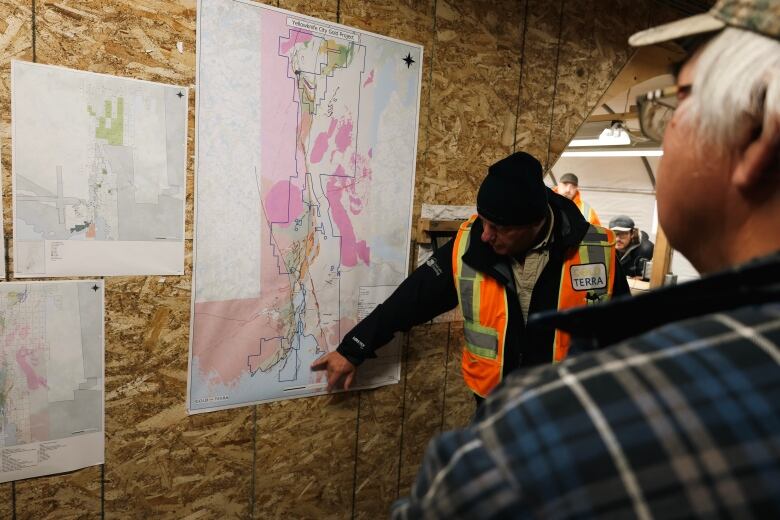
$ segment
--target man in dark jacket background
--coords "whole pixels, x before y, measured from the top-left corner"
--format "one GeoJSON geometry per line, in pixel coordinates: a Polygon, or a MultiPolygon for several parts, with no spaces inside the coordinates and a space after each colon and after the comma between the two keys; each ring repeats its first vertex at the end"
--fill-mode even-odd
{"type": "Polygon", "coordinates": [[[653,258],[654,245],[649,239],[647,233],[636,228],[634,221],[629,217],[622,214],[610,220],[609,227],[615,234],[618,257],[626,277],[643,277],[645,264],[653,258]]]}
{"type": "MultiPolygon", "coordinates": [[[[599,233],[605,242],[597,244],[598,253],[606,258],[599,264],[595,259],[589,267],[573,264],[571,285],[597,280],[595,286],[568,290],[573,296],[581,295],[589,303],[628,293],[627,283],[615,258],[613,237],[610,232],[590,225],[571,201],[554,193],[543,185],[541,165],[534,157],[519,151],[491,166],[477,196],[478,218],[472,218],[463,238],[469,244],[462,257],[463,263],[506,293],[505,306],[504,330],[493,331],[493,348],[484,356],[475,356],[465,361],[468,366],[478,362],[495,365],[492,382],[479,382],[480,375],[463,377],[477,396],[484,396],[506,374],[517,368],[549,363],[554,359],[554,344],[559,342],[554,329],[526,330],[527,315],[540,311],[560,308],[561,279],[565,262],[573,262],[580,247],[589,240],[597,241],[599,233]],[[594,267],[602,270],[596,276],[578,277],[577,273],[594,267]]],[[[395,332],[407,330],[459,305],[457,262],[461,256],[453,254],[455,239],[439,249],[427,262],[412,273],[389,298],[346,334],[336,352],[328,353],[312,364],[313,370],[327,370],[329,388],[350,388],[358,365],[366,359],[375,357],[374,351],[391,340],[395,332]]],[[[470,343],[468,329],[466,352],[485,338],[485,328],[476,318],[476,339],[470,343]]],[[[485,349],[475,346],[471,351],[485,354],[485,349]]],[[[464,312],[468,328],[468,313],[464,312]]],[[[487,323],[483,313],[481,323],[487,323]]]]}

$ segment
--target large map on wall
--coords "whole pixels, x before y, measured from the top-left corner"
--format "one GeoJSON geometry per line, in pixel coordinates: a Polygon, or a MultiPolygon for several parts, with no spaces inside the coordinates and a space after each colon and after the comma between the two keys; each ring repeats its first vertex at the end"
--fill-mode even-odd
{"type": "Polygon", "coordinates": [[[164,274],[184,274],[184,217],[187,113],[187,88],[18,61],[12,61],[12,140],[14,185],[14,276],[19,277],[164,274]]]}
{"type": "MultiPolygon", "coordinates": [[[[198,4],[198,41],[195,264],[188,407],[192,413],[325,392],[323,375],[308,369],[313,360],[336,348],[344,334],[404,280],[407,271],[421,76],[422,47],[242,0],[208,0],[198,4]]],[[[357,386],[365,388],[398,382],[400,374],[398,341],[379,350],[379,357],[361,366],[357,386]]]]}
{"type": "Polygon", "coordinates": [[[104,378],[103,283],[100,279],[63,282],[0,283],[0,482],[27,478],[73,470],[104,462],[104,378]]]}

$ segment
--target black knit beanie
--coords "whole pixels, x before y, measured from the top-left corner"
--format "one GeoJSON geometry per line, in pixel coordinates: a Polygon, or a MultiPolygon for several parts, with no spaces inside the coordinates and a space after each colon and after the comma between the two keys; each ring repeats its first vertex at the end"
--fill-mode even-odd
{"type": "Polygon", "coordinates": [[[487,176],[483,181],[477,194],[477,212],[496,225],[525,225],[537,222],[546,215],[548,203],[547,196],[548,188],[543,184],[542,167],[539,161],[526,152],[516,152],[489,167],[487,176]]]}

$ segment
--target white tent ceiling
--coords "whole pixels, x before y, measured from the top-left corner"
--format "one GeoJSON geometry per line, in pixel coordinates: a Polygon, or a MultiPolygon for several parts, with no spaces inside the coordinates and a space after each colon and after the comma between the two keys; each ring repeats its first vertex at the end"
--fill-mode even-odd
{"type": "MultiPolygon", "coordinates": [[[[596,211],[603,225],[607,225],[610,220],[618,215],[628,215],[634,220],[637,227],[649,234],[652,241],[656,239],[657,222],[654,181],[661,158],[657,157],[560,157],[550,172],[555,179],[559,179],[564,173],[570,172],[577,175],[582,196],[596,211]]],[[[669,84],[668,77],[652,79],[632,88],[629,93],[625,93],[612,97],[606,106],[613,110],[617,108],[625,112],[633,112],[637,108],[630,106],[630,102],[641,89],[646,90],[669,84]],[[610,107],[621,99],[626,100],[624,106],[610,107]]],[[[682,255],[674,252],[671,269],[680,282],[698,277],[698,273],[682,255]]],[[[584,139],[597,137],[601,130],[609,126],[609,121],[599,123],[585,123],[578,132],[575,138],[584,139]]],[[[637,121],[626,121],[626,127],[632,130],[632,140],[638,126],[637,121]]],[[[608,113],[602,105],[593,112],[608,113]]],[[[552,179],[548,176],[545,181],[552,186],[552,179]]]]}

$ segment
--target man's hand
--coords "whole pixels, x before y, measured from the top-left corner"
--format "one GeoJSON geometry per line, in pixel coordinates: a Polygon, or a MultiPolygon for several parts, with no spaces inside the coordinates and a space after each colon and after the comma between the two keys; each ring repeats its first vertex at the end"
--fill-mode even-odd
{"type": "Polygon", "coordinates": [[[323,370],[327,370],[327,378],[328,382],[327,389],[329,391],[340,388],[343,380],[343,386],[344,390],[348,390],[352,383],[358,368],[350,362],[338,352],[334,351],[328,353],[312,363],[311,369],[316,371],[323,370]]]}

